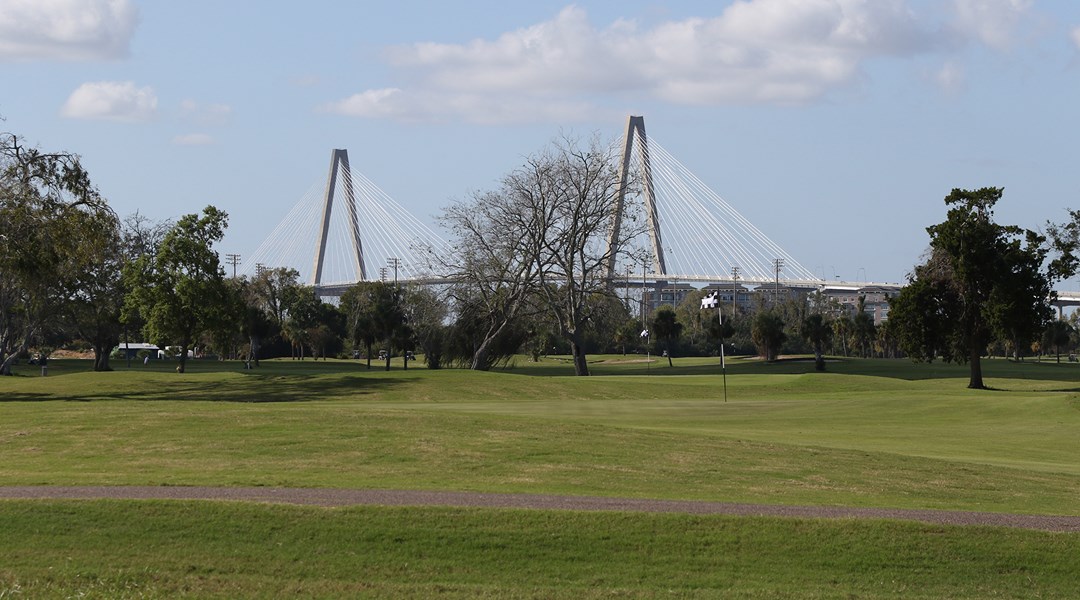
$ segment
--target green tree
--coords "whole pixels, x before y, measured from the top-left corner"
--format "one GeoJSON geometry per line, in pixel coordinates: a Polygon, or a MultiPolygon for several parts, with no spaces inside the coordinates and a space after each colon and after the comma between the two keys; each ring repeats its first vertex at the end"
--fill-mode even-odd
{"type": "Polygon", "coordinates": [[[1063,349],[1067,350],[1071,342],[1074,331],[1072,327],[1067,321],[1061,320],[1052,320],[1045,329],[1042,335],[1041,344],[1043,348],[1053,348],[1055,352],[1056,362],[1060,364],[1060,356],[1063,349]]]}
{"type": "MultiPolygon", "coordinates": [[[[46,339],[61,340],[70,338],[73,323],[86,325],[83,329],[97,346],[106,346],[116,335],[104,323],[116,313],[108,303],[116,296],[102,293],[115,279],[113,256],[107,249],[115,238],[117,219],[91,182],[77,155],[66,153],[47,153],[25,146],[19,137],[0,133],[0,374],[10,375],[13,359],[34,344],[46,339]],[[101,318],[102,331],[91,331],[85,320],[101,318]]],[[[95,366],[107,368],[107,350],[95,366]]]]}
{"type": "Polygon", "coordinates": [[[714,311],[702,311],[701,306],[701,300],[711,291],[704,289],[688,292],[675,309],[677,318],[683,325],[683,354],[708,354],[709,350],[707,344],[710,338],[716,338],[711,333],[710,329],[716,325],[717,317],[714,311]]]}
{"type": "Polygon", "coordinates": [[[339,306],[346,316],[346,331],[353,348],[357,350],[363,348],[367,368],[371,369],[372,346],[377,339],[378,332],[374,328],[373,313],[374,298],[368,283],[358,283],[345,291],[340,298],[339,306]]]}
{"type": "Polygon", "coordinates": [[[666,305],[660,307],[655,314],[651,323],[651,334],[659,341],[663,341],[669,363],[669,367],[673,366],[672,358],[683,329],[683,324],[678,321],[675,311],[671,306],[666,305]]]}
{"type": "Polygon", "coordinates": [[[859,295],[857,302],[855,312],[852,318],[852,334],[858,348],[860,357],[865,358],[870,358],[873,340],[876,338],[876,329],[873,316],[865,310],[865,295],[859,295]]]}
{"type": "Polygon", "coordinates": [[[886,320],[877,326],[877,334],[876,345],[878,350],[883,358],[897,358],[898,352],[898,344],[894,332],[894,328],[890,320],[886,320]]]}
{"type": "Polygon", "coordinates": [[[909,283],[893,301],[890,314],[901,348],[916,361],[929,361],[939,357],[948,362],[968,363],[970,367],[969,388],[984,389],[981,357],[995,336],[1013,338],[1018,331],[1039,331],[1049,315],[1050,275],[1040,269],[1045,255],[1044,240],[1038,235],[1015,226],[1003,226],[993,221],[993,208],[1002,196],[1002,188],[984,188],[972,191],[955,189],[944,199],[949,208],[945,222],[927,228],[931,239],[928,260],[916,267],[909,283]]]}
{"type": "Polygon", "coordinates": [[[626,317],[613,334],[613,342],[624,356],[627,354],[628,347],[635,346],[640,342],[640,334],[642,329],[640,320],[636,318],[626,317]]]}
{"type": "Polygon", "coordinates": [[[447,321],[449,310],[445,301],[432,288],[417,285],[404,288],[404,310],[406,320],[410,327],[414,339],[424,356],[425,365],[430,369],[439,369],[442,365],[447,333],[447,321]]]}
{"type": "Polygon", "coordinates": [[[751,329],[751,336],[760,356],[768,361],[775,361],[779,356],[782,347],[787,337],[784,331],[784,323],[781,317],[775,312],[771,310],[765,310],[759,312],[754,316],[751,329]]]}
{"type": "MultiPolygon", "coordinates": [[[[336,327],[334,314],[316,294],[312,288],[301,286],[288,295],[286,302],[286,319],[282,332],[292,346],[292,357],[301,360],[305,359],[310,349],[310,355],[316,360],[321,356],[325,357],[325,349],[334,342],[332,335],[336,327]]],[[[344,324],[339,328],[344,331],[344,324]]]]}
{"type": "Polygon", "coordinates": [[[96,213],[77,213],[72,216],[74,230],[84,231],[78,237],[83,240],[78,250],[80,267],[76,271],[73,284],[63,304],[63,321],[67,330],[65,340],[80,339],[89,342],[94,354],[94,371],[111,371],[109,360],[112,349],[119,343],[122,331],[120,319],[126,290],[122,283],[122,267],[126,259],[118,218],[109,211],[96,213]]]}
{"type": "Polygon", "coordinates": [[[341,305],[345,315],[346,329],[350,338],[356,343],[363,343],[367,345],[369,361],[371,353],[370,349],[372,342],[381,341],[386,344],[386,370],[390,369],[390,358],[395,349],[404,351],[409,349],[412,331],[409,327],[406,313],[404,288],[398,284],[379,281],[373,282],[360,282],[348,290],[342,297],[341,305]]]}
{"type": "Polygon", "coordinates": [[[281,267],[259,269],[251,279],[247,294],[249,298],[248,302],[265,313],[276,327],[282,327],[288,315],[288,308],[290,301],[296,298],[303,286],[299,282],[299,272],[292,268],[281,267]]]}
{"type": "Polygon", "coordinates": [[[815,370],[823,372],[826,368],[824,357],[824,348],[832,341],[833,330],[831,325],[821,313],[815,313],[806,317],[801,324],[800,333],[803,338],[812,345],[815,357],[815,370]]]}
{"type": "MultiPolygon", "coordinates": [[[[486,365],[485,370],[508,361],[525,343],[535,331],[531,331],[529,326],[533,321],[534,315],[527,309],[518,311],[515,318],[507,319],[493,332],[491,328],[493,315],[490,310],[493,306],[478,295],[471,295],[459,285],[455,292],[453,318],[447,333],[444,357],[449,364],[480,370],[477,359],[481,357],[486,365]]],[[[501,322],[503,317],[497,317],[501,322]]]]}
{"type": "Polygon", "coordinates": [[[228,220],[227,214],[212,206],[207,206],[201,214],[186,214],[168,231],[155,255],[143,257],[125,266],[125,278],[131,291],[127,299],[146,320],[144,331],[148,338],[161,345],[176,345],[180,348],[178,372],[185,372],[188,355],[199,335],[213,329],[220,321],[228,296],[218,255],[211,246],[222,239],[228,220]]]}
{"type": "Polygon", "coordinates": [[[834,354],[839,354],[846,357],[849,356],[849,352],[848,341],[855,325],[846,310],[840,309],[839,313],[832,321],[834,348],[834,354]],[[839,346],[835,347],[838,342],[839,346]]]}
{"type": "Polygon", "coordinates": [[[202,348],[208,348],[218,356],[219,361],[237,358],[241,352],[241,347],[245,333],[246,318],[245,285],[242,279],[226,278],[223,282],[221,302],[217,304],[207,320],[208,328],[203,337],[202,348]]]}
{"type": "Polygon", "coordinates": [[[128,275],[128,270],[136,268],[151,269],[153,264],[153,258],[166,234],[175,226],[175,222],[167,220],[154,222],[137,212],[126,217],[121,224],[122,246],[120,253],[123,257],[120,276],[120,282],[122,290],[120,322],[122,329],[122,338],[123,342],[144,341],[141,333],[147,321],[139,311],[136,303],[126,300],[131,291],[129,287],[134,278],[128,275]],[[138,260],[147,256],[147,260],[138,260]]]}

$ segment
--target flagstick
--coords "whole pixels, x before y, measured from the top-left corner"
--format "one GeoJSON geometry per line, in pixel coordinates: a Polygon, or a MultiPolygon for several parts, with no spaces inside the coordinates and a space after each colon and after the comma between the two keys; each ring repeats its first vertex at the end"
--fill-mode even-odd
{"type": "Polygon", "coordinates": [[[717,303],[718,315],[718,319],[720,327],[720,331],[721,337],[720,342],[721,364],[723,377],[724,393],[724,402],[727,403],[726,365],[724,349],[724,342],[722,320],[722,312],[719,303],[717,303]]]}
{"type": "Polygon", "coordinates": [[[726,364],[724,350],[724,340],[723,333],[722,312],[719,300],[719,290],[702,299],[701,305],[701,309],[711,308],[714,305],[717,309],[720,340],[720,355],[723,378],[724,392],[724,401],[727,402],[726,364]]]}

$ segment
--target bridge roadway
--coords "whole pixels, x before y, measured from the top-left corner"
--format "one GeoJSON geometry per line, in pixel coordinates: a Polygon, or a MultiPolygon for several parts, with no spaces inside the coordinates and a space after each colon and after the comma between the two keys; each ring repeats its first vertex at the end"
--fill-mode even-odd
{"type": "MultiPolygon", "coordinates": [[[[643,278],[625,277],[616,278],[616,287],[639,287],[653,285],[660,283],[684,283],[717,284],[721,286],[739,284],[753,286],[767,286],[777,284],[775,279],[740,278],[736,281],[698,275],[686,276],[664,275],[666,276],[647,275],[643,278]]],[[[855,291],[867,288],[874,288],[886,290],[900,290],[904,285],[895,283],[831,281],[827,280],[798,280],[780,279],[780,284],[787,287],[814,289],[847,290],[855,291]]],[[[355,284],[353,281],[318,285],[316,289],[319,295],[325,297],[340,297],[344,292],[355,284]]],[[[1060,310],[1065,307],[1080,306],[1080,291],[1057,291],[1057,299],[1051,304],[1060,310]]],[[[456,279],[439,277],[401,279],[399,282],[423,285],[443,285],[455,283],[456,279]]]]}

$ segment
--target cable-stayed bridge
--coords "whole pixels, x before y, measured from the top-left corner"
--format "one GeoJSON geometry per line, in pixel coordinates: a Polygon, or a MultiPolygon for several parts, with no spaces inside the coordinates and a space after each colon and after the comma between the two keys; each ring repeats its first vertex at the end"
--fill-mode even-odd
{"type": "Polygon", "coordinates": [[[361,173],[351,170],[346,149],[334,149],[331,154],[330,170],[326,180],[312,185],[247,261],[246,273],[251,274],[258,268],[290,267],[299,271],[301,280],[319,288],[329,296],[360,281],[384,279],[404,281],[432,281],[440,278],[427,267],[429,252],[451,252],[451,246],[433,229],[417,218],[361,173]]]}
{"type": "MultiPolygon", "coordinates": [[[[634,195],[620,199],[613,217],[613,230],[626,212],[637,206],[647,219],[646,233],[633,242],[637,251],[608,264],[609,277],[619,286],[658,285],[662,282],[745,284],[751,286],[776,285],[817,288],[824,287],[856,290],[870,286],[897,288],[895,284],[829,281],[818,278],[750,222],[656,142],[646,137],[643,117],[630,116],[623,141],[620,177],[637,182],[634,195]]],[[[290,267],[297,270],[302,278],[325,296],[339,295],[357,282],[377,279],[434,283],[447,281],[430,267],[432,255],[452,253],[453,246],[349,164],[347,150],[332,150],[328,178],[313,185],[246,261],[245,273],[252,276],[258,268],[290,267]]],[[[1080,306],[1080,292],[1059,292],[1058,306],[1080,306]]]]}
{"type": "MultiPolygon", "coordinates": [[[[629,117],[621,151],[621,178],[636,182],[633,194],[621,199],[612,219],[616,228],[626,212],[637,207],[647,218],[646,233],[634,242],[636,259],[620,256],[609,265],[609,276],[620,284],[671,281],[710,283],[735,281],[752,286],[780,282],[789,286],[819,286],[825,283],[745,218],[660,145],[646,136],[643,117],[629,117]]],[[[333,150],[327,180],[314,184],[245,263],[249,275],[260,267],[292,267],[300,273],[301,279],[317,287],[324,295],[334,295],[358,281],[382,279],[404,281],[437,282],[441,277],[431,269],[431,253],[453,253],[453,246],[349,164],[347,150],[333,150]]],[[[853,288],[867,284],[849,283],[853,288]]]]}

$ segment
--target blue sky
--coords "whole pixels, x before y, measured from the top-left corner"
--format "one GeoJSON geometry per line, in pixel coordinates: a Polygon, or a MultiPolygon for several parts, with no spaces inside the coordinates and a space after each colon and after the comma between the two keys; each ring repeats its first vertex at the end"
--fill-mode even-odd
{"type": "Polygon", "coordinates": [[[927,246],[925,227],[944,219],[943,197],[954,187],[1004,186],[998,220],[1033,228],[1064,218],[1080,197],[1077,143],[1080,127],[1080,2],[1023,0],[808,0],[557,2],[346,2],[67,0],[0,0],[0,127],[42,147],[79,153],[98,187],[122,216],[138,210],[155,219],[179,216],[213,203],[231,214],[230,230],[219,251],[250,254],[310,187],[325,177],[331,148],[347,147],[354,167],[427,222],[453,199],[494,187],[499,177],[563,132],[621,137],[628,113],[644,115],[648,134],[810,270],[826,278],[901,282],[927,246]]]}

